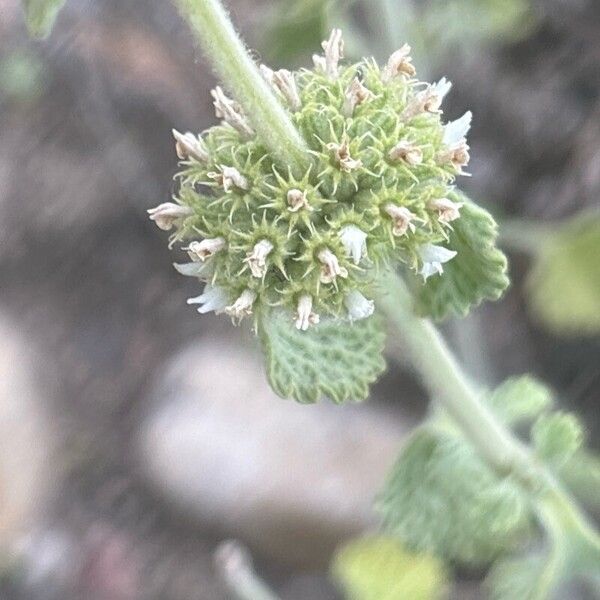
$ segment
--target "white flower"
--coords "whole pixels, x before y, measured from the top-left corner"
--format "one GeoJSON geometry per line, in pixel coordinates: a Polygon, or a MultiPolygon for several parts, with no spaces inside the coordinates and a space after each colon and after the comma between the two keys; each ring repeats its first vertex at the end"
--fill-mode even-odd
{"type": "Polygon", "coordinates": [[[312,312],[312,296],[305,294],[299,298],[297,312],[295,319],[295,327],[299,330],[306,331],[310,325],[314,325],[319,323],[319,317],[316,313],[312,312]]]}
{"type": "Polygon", "coordinates": [[[443,247],[431,244],[424,244],[418,248],[419,255],[423,264],[419,272],[420,275],[422,275],[424,280],[435,273],[442,274],[443,270],[442,264],[447,262],[456,256],[457,252],[443,247]]]}
{"type": "Polygon", "coordinates": [[[472,114],[469,110],[463,116],[458,119],[448,123],[444,126],[443,143],[448,146],[452,146],[461,142],[467,134],[471,126],[472,114]]]}
{"type": "Polygon", "coordinates": [[[406,207],[402,207],[389,203],[384,208],[385,212],[392,218],[394,223],[392,233],[396,236],[401,236],[407,233],[408,229],[413,233],[416,229],[413,220],[418,220],[417,216],[406,207]]]}
{"type": "Polygon", "coordinates": [[[173,263],[174,268],[181,274],[185,276],[197,277],[203,279],[209,279],[214,273],[214,265],[210,262],[191,262],[189,263],[173,263]]]}
{"type": "Polygon", "coordinates": [[[207,176],[215,181],[218,185],[222,186],[225,192],[229,192],[234,186],[243,190],[248,190],[250,186],[247,179],[234,167],[226,166],[220,166],[221,172],[211,172],[207,173],[207,176]]]}
{"type": "Polygon", "coordinates": [[[422,93],[424,102],[423,104],[423,108],[426,112],[435,113],[440,112],[441,105],[445,97],[453,85],[444,77],[434,84],[429,86],[429,88],[422,93]]]}
{"type": "Polygon", "coordinates": [[[346,172],[350,172],[362,166],[362,161],[359,159],[355,159],[350,156],[349,147],[349,143],[347,139],[344,139],[341,144],[331,143],[327,144],[327,148],[334,153],[335,158],[341,170],[346,172]]]}
{"type": "Polygon", "coordinates": [[[174,129],[171,131],[176,141],[176,152],[178,157],[182,160],[187,160],[192,158],[200,162],[207,162],[209,158],[209,155],[205,145],[200,136],[195,136],[192,132],[187,132],[184,134],[174,129]]]}
{"type": "Polygon", "coordinates": [[[220,236],[216,238],[208,238],[201,241],[192,241],[187,248],[188,253],[191,259],[195,261],[199,261],[203,262],[218,252],[226,248],[226,240],[220,236]]]}
{"type": "Polygon", "coordinates": [[[252,306],[257,296],[256,292],[246,288],[242,293],[235,301],[232,305],[226,307],[225,312],[232,317],[233,320],[239,322],[246,316],[252,315],[252,306]]]}
{"type": "Polygon", "coordinates": [[[412,166],[420,165],[423,160],[423,154],[421,149],[413,143],[406,141],[401,141],[389,151],[388,156],[391,160],[396,161],[402,160],[412,166]]]}
{"type": "Polygon", "coordinates": [[[438,214],[438,220],[442,223],[449,223],[459,218],[460,216],[460,209],[464,203],[460,202],[453,202],[447,198],[442,198],[433,200],[428,203],[428,208],[437,212],[438,214]]]}
{"type": "Polygon", "coordinates": [[[210,92],[214,99],[215,114],[218,118],[222,119],[237,130],[242,135],[248,137],[253,135],[254,131],[249,124],[246,118],[242,113],[241,108],[236,102],[225,95],[221,87],[218,86],[210,92]]]}
{"type": "Polygon", "coordinates": [[[412,77],[416,74],[416,70],[412,63],[412,59],[410,56],[411,48],[408,44],[404,44],[400,49],[396,51],[390,56],[382,74],[382,81],[387,82],[398,76],[408,77],[408,78],[412,77]]]}
{"type": "Polygon", "coordinates": [[[345,93],[345,100],[343,110],[344,115],[348,117],[352,116],[356,107],[360,104],[374,97],[372,92],[365,87],[359,79],[355,76],[345,93]]]}
{"type": "Polygon", "coordinates": [[[367,251],[366,244],[367,234],[355,225],[346,225],[341,230],[339,236],[348,256],[351,257],[354,263],[358,264],[363,256],[365,256],[367,251]]]}
{"type": "Polygon", "coordinates": [[[213,311],[217,314],[221,313],[226,309],[228,302],[228,298],[226,292],[222,288],[208,284],[206,284],[203,292],[200,296],[188,299],[187,304],[202,304],[197,310],[199,313],[204,314],[213,311]]]}
{"type": "Polygon", "coordinates": [[[266,259],[268,255],[274,248],[273,244],[269,240],[264,239],[255,244],[252,251],[248,252],[244,261],[249,267],[251,272],[254,277],[261,278],[265,275],[267,270],[266,259]]]}
{"type": "Polygon", "coordinates": [[[297,189],[290,189],[287,193],[288,211],[293,212],[297,212],[301,209],[305,209],[312,212],[313,208],[309,204],[307,200],[307,195],[306,191],[302,192],[301,190],[297,189]]]}
{"type": "Polygon", "coordinates": [[[322,264],[320,280],[322,283],[326,284],[334,282],[337,276],[344,278],[348,278],[348,273],[346,269],[340,266],[337,257],[327,248],[325,248],[318,253],[318,258],[322,264]]]}
{"type": "Polygon", "coordinates": [[[280,92],[287,101],[292,111],[295,112],[301,108],[301,100],[298,91],[293,73],[285,69],[274,71],[265,65],[261,64],[260,70],[265,80],[276,90],[280,92]]]}
{"type": "Polygon", "coordinates": [[[374,311],[374,302],[365,298],[359,291],[355,290],[349,292],[344,299],[344,303],[348,311],[348,317],[350,321],[360,320],[368,317],[372,315],[374,311]]]}
{"type": "Polygon", "coordinates": [[[155,221],[156,225],[162,230],[169,231],[173,226],[177,220],[184,218],[192,214],[194,212],[188,207],[183,206],[171,202],[167,202],[161,204],[154,208],[146,210],[151,220],[155,221]]]}
{"type": "Polygon", "coordinates": [[[319,61],[319,67],[322,67],[327,76],[332,79],[336,79],[338,75],[338,65],[341,58],[343,58],[344,44],[342,37],[342,31],[339,29],[333,29],[328,40],[322,42],[322,46],[325,55],[323,64],[319,61]]]}

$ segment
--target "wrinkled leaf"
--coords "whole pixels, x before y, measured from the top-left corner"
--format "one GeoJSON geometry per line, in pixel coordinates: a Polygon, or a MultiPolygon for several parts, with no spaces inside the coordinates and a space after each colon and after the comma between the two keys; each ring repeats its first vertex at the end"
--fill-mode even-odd
{"type": "Polygon", "coordinates": [[[312,403],[325,396],[337,403],[364,400],[368,395],[369,387],[385,369],[383,355],[384,335],[380,319],[376,316],[351,323],[335,321],[326,321],[305,331],[297,331],[289,315],[275,311],[262,318],[260,335],[264,351],[268,378],[271,386],[278,395],[305,403],[312,403]]]}
{"type": "Polygon", "coordinates": [[[543,243],[529,275],[527,285],[529,293],[530,306],[536,317],[550,329],[559,334],[583,334],[592,335],[600,333],[600,213],[579,216],[571,221],[558,232],[543,243]]]}
{"type": "Polygon", "coordinates": [[[555,412],[548,415],[542,415],[535,423],[532,429],[532,438],[537,454],[543,459],[556,464],[563,464],[571,458],[582,446],[584,439],[584,433],[579,419],[571,413],[555,412]]]}
{"type": "Polygon", "coordinates": [[[496,247],[497,229],[495,221],[487,211],[471,202],[463,196],[456,194],[456,200],[464,202],[460,218],[453,222],[453,230],[450,234],[449,241],[443,246],[457,252],[456,257],[444,264],[444,274],[429,277],[421,289],[417,308],[421,314],[440,320],[452,315],[463,317],[467,315],[471,307],[479,305],[483,300],[497,300],[510,283],[506,274],[507,265],[506,256],[496,247]]]}
{"type": "Polygon", "coordinates": [[[67,0],[23,0],[23,8],[25,13],[28,29],[31,35],[38,38],[44,38],[48,36],[53,26],[59,12],[67,0]]]}
{"type": "Polygon", "coordinates": [[[523,422],[531,422],[552,405],[552,393],[547,387],[532,376],[525,375],[523,376],[509,378],[494,390],[490,395],[488,401],[494,411],[506,424],[513,425],[523,422]]]}
{"type": "Polygon", "coordinates": [[[517,485],[509,479],[500,479],[479,457],[473,448],[457,436],[422,426],[413,434],[394,467],[386,486],[378,501],[378,508],[387,531],[402,540],[410,549],[432,553],[445,559],[475,566],[488,564],[501,553],[512,548],[529,533],[530,508],[527,500],[517,485]]]}
{"type": "Polygon", "coordinates": [[[348,600],[434,600],[442,597],[447,579],[446,572],[441,562],[430,555],[410,553],[404,549],[401,543],[392,538],[381,536],[363,538],[351,541],[336,553],[332,566],[332,573],[343,589],[348,600]]]}

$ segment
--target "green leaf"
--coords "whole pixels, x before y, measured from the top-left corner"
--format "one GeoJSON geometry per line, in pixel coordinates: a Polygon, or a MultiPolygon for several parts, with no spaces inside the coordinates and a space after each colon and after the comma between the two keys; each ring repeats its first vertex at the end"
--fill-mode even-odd
{"type": "Polygon", "coordinates": [[[581,448],[585,436],[579,419],[571,413],[555,412],[548,415],[542,415],[535,423],[532,429],[532,440],[539,456],[544,459],[556,464],[563,464],[567,461],[581,448]]]}
{"type": "Polygon", "coordinates": [[[600,254],[600,213],[592,213],[579,216],[569,222],[557,233],[551,236],[541,245],[537,257],[528,277],[527,286],[531,308],[535,315],[550,329],[559,334],[582,334],[593,335],[600,332],[600,268],[598,258],[600,254]]]}
{"type": "Polygon", "coordinates": [[[447,579],[446,570],[440,561],[430,555],[409,553],[396,539],[382,536],[361,538],[352,541],[339,550],[334,557],[332,568],[333,577],[341,584],[347,598],[351,600],[434,600],[442,597],[447,579]]]}
{"type": "Polygon", "coordinates": [[[23,0],[23,8],[25,13],[27,25],[30,35],[39,38],[44,38],[48,36],[53,26],[59,12],[67,0],[23,0]]]}
{"type": "Polygon", "coordinates": [[[460,218],[453,222],[453,230],[450,234],[448,243],[443,246],[457,252],[456,257],[444,264],[444,274],[429,277],[427,281],[421,288],[417,308],[422,315],[430,316],[436,320],[441,320],[453,314],[462,317],[467,315],[471,307],[479,305],[483,300],[497,300],[509,284],[506,257],[496,246],[497,226],[493,218],[487,211],[476,205],[460,194],[455,194],[455,200],[464,202],[460,218]]]}
{"type": "Polygon", "coordinates": [[[260,333],[266,360],[267,375],[271,386],[278,395],[305,403],[315,402],[322,397],[327,397],[338,404],[347,400],[362,401],[368,396],[369,387],[385,369],[385,363],[383,358],[384,334],[381,321],[376,315],[353,323],[326,321],[305,331],[298,331],[289,316],[274,310],[262,319],[260,333]]]}
{"type": "Polygon", "coordinates": [[[473,448],[457,436],[423,426],[413,434],[394,467],[386,486],[378,501],[378,508],[387,531],[398,536],[410,549],[432,553],[445,559],[475,566],[488,564],[501,553],[512,548],[528,534],[531,516],[528,502],[518,486],[509,479],[499,479],[477,454],[473,448]]]}
{"type": "Polygon", "coordinates": [[[532,421],[552,405],[552,393],[545,385],[533,377],[524,374],[524,376],[509,378],[493,391],[490,395],[488,401],[495,413],[508,425],[514,425],[519,423],[532,421]]]}
{"type": "Polygon", "coordinates": [[[557,555],[545,556],[538,553],[527,556],[502,560],[495,564],[487,578],[486,583],[490,591],[490,600],[548,600],[561,579],[563,574],[562,562],[557,555]]]}

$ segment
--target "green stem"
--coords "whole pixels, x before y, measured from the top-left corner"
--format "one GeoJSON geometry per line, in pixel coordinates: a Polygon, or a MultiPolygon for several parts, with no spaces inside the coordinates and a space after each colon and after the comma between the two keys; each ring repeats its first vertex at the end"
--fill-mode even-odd
{"type": "Polygon", "coordinates": [[[219,0],[176,0],[184,17],[189,23],[199,39],[204,52],[224,86],[231,91],[244,110],[261,140],[281,162],[290,166],[294,172],[300,174],[308,167],[309,159],[306,144],[290,120],[288,115],[260,73],[257,67],[250,57],[219,0]]]}
{"type": "Polygon", "coordinates": [[[596,561],[600,558],[600,538],[586,517],[557,480],[542,464],[537,461],[528,448],[505,427],[481,399],[481,393],[465,375],[438,331],[430,321],[415,315],[413,297],[403,280],[398,276],[390,274],[386,283],[386,293],[382,293],[379,303],[402,338],[402,354],[407,354],[432,397],[443,405],[449,415],[461,429],[464,435],[493,469],[503,476],[509,473],[513,474],[529,494],[536,498],[538,514],[541,521],[562,528],[569,535],[569,539],[576,539],[596,561]]]}

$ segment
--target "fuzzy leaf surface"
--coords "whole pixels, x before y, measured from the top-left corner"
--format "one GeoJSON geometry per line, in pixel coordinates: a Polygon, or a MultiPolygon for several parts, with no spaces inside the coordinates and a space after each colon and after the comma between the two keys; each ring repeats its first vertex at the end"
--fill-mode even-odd
{"type": "Polygon", "coordinates": [[[387,531],[394,534],[412,550],[429,552],[445,559],[475,566],[488,564],[504,551],[509,550],[528,534],[530,521],[530,507],[521,490],[509,479],[500,480],[478,456],[473,448],[457,436],[428,427],[423,427],[414,433],[402,452],[379,499],[378,508],[387,531]]]}
{"type": "Polygon", "coordinates": [[[557,333],[570,335],[577,334],[595,335],[600,331],[600,269],[598,261],[600,254],[600,213],[589,215],[583,215],[574,219],[542,246],[528,278],[529,300],[534,313],[548,328],[557,333]]]}
{"type": "Polygon", "coordinates": [[[381,321],[376,315],[350,324],[337,321],[325,321],[305,331],[298,331],[289,316],[281,312],[274,311],[262,319],[260,334],[266,361],[267,376],[272,389],[283,398],[292,398],[302,403],[313,403],[326,396],[336,403],[364,400],[368,395],[369,387],[385,369],[385,362],[383,358],[384,334],[381,321]]]}
{"type": "Polygon", "coordinates": [[[512,377],[508,379],[495,389],[489,396],[488,402],[493,410],[506,424],[513,425],[524,422],[531,422],[552,405],[552,392],[542,383],[533,377],[528,375],[517,377],[512,377]]]}
{"type": "Polygon", "coordinates": [[[443,246],[457,252],[456,257],[444,264],[444,274],[429,277],[421,287],[417,308],[421,314],[439,321],[452,315],[462,317],[466,316],[471,308],[478,305],[485,300],[497,300],[509,284],[506,257],[496,246],[497,226],[493,218],[487,211],[471,202],[462,194],[455,194],[453,199],[464,202],[460,218],[453,222],[453,230],[449,236],[449,242],[443,246]]]}
{"type": "Polygon", "coordinates": [[[548,415],[542,415],[535,423],[532,429],[532,439],[538,455],[549,462],[560,465],[569,460],[582,446],[584,439],[584,433],[579,419],[573,414],[558,411],[548,415]]]}
{"type": "Polygon", "coordinates": [[[31,35],[38,38],[44,38],[48,36],[53,26],[59,12],[67,0],[22,0],[23,8],[25,13],[27,26],[31,35]]]}
{"type": "Polygon", "coordinates": [[[397,539],[383,536],[354,539],[336,553],[332,566],[333,576],[340,584],[349,600],[435,600],[442,597],[447,578],[445,568],[438,559],[426,554],[416,554],[407,551],[397,539]]]}

